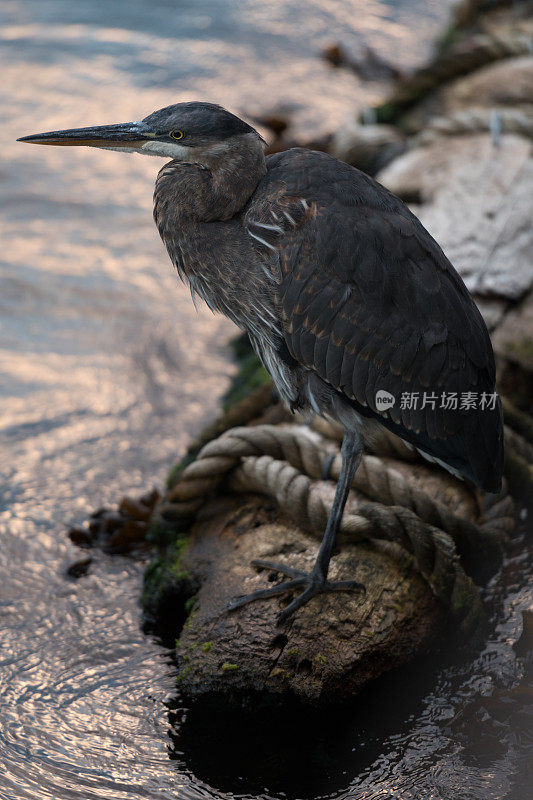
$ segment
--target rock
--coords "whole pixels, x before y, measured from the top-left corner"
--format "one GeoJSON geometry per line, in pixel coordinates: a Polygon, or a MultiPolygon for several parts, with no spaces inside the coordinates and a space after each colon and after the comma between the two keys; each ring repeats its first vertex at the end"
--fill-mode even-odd
{"type": "Polygon", "coordinates": [[[471,74],[456,80],[442,88],[439,94],[439,112],[443,114],[456,110],[478,106],[487,107],[533,105],[533,56],[528,55],[493,63],[483,67],[471,74]]]}
{"type": "Polygon", "coordinates": [[[80,526],[74,526],[69,531],[69,536],[72,542],[81,547],[90,547],[96,544],[107,552],[128,554],[137,550],[147,549],[149,545],[147,538],[149,523],[156,504],[160,497],[159,491],[155,488],[138,498],[123,497],[117,509],[100,508],[90,515],[88,529],[80,526]]]}
{"type": "Polygon", "coordinates": [[[507,314],[493,336],[493,346],[497,354],[517,364],[524,370],[533,374],[533,293],[529,293],[525,300],[507,314]]]}
{"type": "Polygon", "coordinates": [[[119,528],[114,531],[103,545],[103,549],[108,552],[117,553],[129,553],[137,547],[145,544],[148,530],[148,527],[146,522],[125,518],[119,528]]]}
{"type": "Polygon", "coordinates": [[[149,519],[153,509],[144,503],[139,499],[124,496],[120,502],[119,506],[119,510],[122,514],[131,518],[137,521],[147,522],[149,519]]]}
{"type": "Polygon", "coordinates": [[[331,144],[331,153],[338,158],[369,173],[374,174],[393,158],[399,155],[405,148],[405,139],[398,130],[392,126],[373,124],[361,124],[355,120],[351,120],[343,125],[334,135],[331,144]]]}
{"type": "Polygon", "coordinates": [[[519,125],[526,130],[530,128],[533,109],[533,56],[528,54],[496,61],[479,67],[469,74],[463,75],[434,88],[422,101],[408,111],[402,123],[411,132],[421,132],[422,136],[428,126],[446,127],[442,121],[435,123],[435,117],[439,120],[456,119],[463,124],[461,117],[465,115],[470,116],[479,121],[488,120],[490,111],[497,111],[506,123],[505,130],[512,131],[519,125]]]}
{"type": "Polygon", "coordinates": [[[476,303],[484,319],[490,333],[500,324],[507,309],[509,304],[506,301],[494,298],[488,298],[475,296],[476,303]]]}
{"type": "Polygon", "coordinates": [[[323,48],[322,54],[322,58],[333,66],[338,67],[346,64],[349,59],[348,55],[345,49],[338,43],[332,43],[323,48]]]}
{"type": "Polygon", "coordinates": [[[498,141],[502,133],[510,133],[517,134],[526,138],[533,139],[533,108],[524,111],[520,109],[508,108],[500,108],[496,109],[474,107],[469,109],[454,111],[445,116],[432,117],[421,131],[413,138],[412,143],[416,146],[423,146],[431,144],[447,136],[459,136],[467,134],[485,133],[490,132],[498,141]]]}
{"type": "MultiPolygon", "coordinates": [[[[315,558],[319,542],[286,519],[268,499],[244,495],[222,497],[208,502],[195,523],[188,544],[180,551],[179,562],[170,567],[179,575],[188,577],[189,586],[200,585],[193,608],[178,641],[179,689],[188,700],[225,698],[237,702],[259,695],[268,704],[292,699],[308,704],[341,702],[357,693],[366,683],[428,649],[441,635],[446,626],[446,613],[417,572],[411,569],[408,558],[400,562],[368,543],[343,545],[332,561],[332,576],[355,578],[366,585],[366,594],[326,594],[314,599],[283,627],[276,627],[276,617],[283,603],[282,598],[252,603],[230,614],[226,606],[235,597],[269,585],[277,577],[267,571],[258,572],[249,564],[253,558],[275,559],[309,569],[315,558]]],[[[333,484],[320,484],[320,490],[333,494],[333,484]]],[[[471,603],[470,589],[465,588],[463,603],[471,603]]]]}
{"type": "Polygon", "coordinates": [[[530,223],[533,216],[533,162],[530,142],[519,136],[504,134],[498,147],[494,146],[489,136],[481,134],[444,139],[428,146],[415,148],[396,159],[378,174],[378,180],[399,196],[417,204],[415,211],[425,226],[436,239],[461,275],[470,291],[477,295],[513,300],[521,299],[533,286],[533,271],[531,267],[531,253],[533,249],[533,230],[530,223]]]}
{"type": "Polygon", "coordinates": [[[89,531],[81,526],[73,526],[68,531],[68,535],[71,541],[77,546],[81,548],[91,548],[93,543],[93,538],[89,531]]]}
{"type": "Polygon", "coordinates": [[[67,574],[71,577],[77,579],[87,574],[87,573],[92,562],[92,558],[87,558],[85,559],[79,560],[70,565],[67,569],[67,574]]]}
{"type": "Polygon", "coordinates": [[[290,123],[287,117],[280,113],[273,112],[259,117],[255,117],[254,121],[273,132],[276,137],[280,136],[290,127],[290,123]]]}
{"type": "Polygon", "coordinates": [[[512,647],[520,658],[526,655],[533,650],[533,610],[524,610],[521,612],[522,618],[522,632],[519,638],[512,647]]]}

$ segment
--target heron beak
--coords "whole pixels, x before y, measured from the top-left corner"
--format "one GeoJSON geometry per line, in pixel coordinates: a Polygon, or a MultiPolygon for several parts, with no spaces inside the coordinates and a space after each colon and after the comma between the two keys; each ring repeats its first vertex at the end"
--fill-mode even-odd
{"type": "Polygon", "coordinates": [[[108,148],[128,148],[133,149],[144,142],[155,138],[156,136],[145,123],[141,122],[128,123],[64,130],[44,133],[21,137],[16,141],[38,144],[64,146],[86,146],[108,148]]]}

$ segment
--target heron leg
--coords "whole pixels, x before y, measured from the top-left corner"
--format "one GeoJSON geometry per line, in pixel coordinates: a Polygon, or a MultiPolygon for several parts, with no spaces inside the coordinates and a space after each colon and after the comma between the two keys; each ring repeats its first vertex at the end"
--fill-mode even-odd
{"type": "Polygon", "coordinates": [[[260,559],[252,561],[253,565],[286,575],[289,579],[266,589],[260,589],[250,594],[236,599],[230,603],[229,608],[232,611],[250,602],[290,593],[299,588],[304,589],[278,616],[278,624],[282,623],[313,597],[323,592],[340,591],[364,591],[365,587],[355,580],[327,581],[328,570],[337,534],[355,472],[360,462],[362,451],[362,437],[354,431],[345,431],[341,449],[342,464],[334,499],[317,558],[312,571],[308,573],[284,564],[260,559]]]}
{"type": "Polygon", "coordinates": [[[313,570],[322,582],[326,582],[330,562],[333,549],[354,475],[359,465],[362,456],[363,444],[361,435],[353,431],[345,431],[341,448],[342,462],[339,478],[337,483],[335,495],[318,555],[313,570]]]}

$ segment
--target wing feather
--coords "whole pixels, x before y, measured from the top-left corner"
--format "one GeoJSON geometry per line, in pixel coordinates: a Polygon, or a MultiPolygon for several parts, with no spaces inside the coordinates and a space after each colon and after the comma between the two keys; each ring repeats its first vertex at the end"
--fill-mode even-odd
{"type": "MultiPolygon", "coordinates": [[[[494,392],[495,372],[491,343],[483,320],[463,282],[437,244],[406,206],[369,177],[323,154],[295,149],[271,158],[267,177],[246,217],[260,220],[289,214],[292,221],[279,231],[260,230],[262,236],[270,233],[279,261],[279,281],[274,289],[287,349],[302,367],[318,376],[357,407],[361,408],[422,449],[456,467],[489,489],[498,488],[502,467],[502,410],[472,412],[420,406],[424,393],[437,393],[439,403],[442,392],[494,392]],[[396,397],[394,409],[384,414],[376,407],[376,392],[382,388],[396,397]],[[418,393],[418,407],[401,407],[403,393],[418,393]]],[[[260,257],[273,258],[264,247],[260,257]]]]}

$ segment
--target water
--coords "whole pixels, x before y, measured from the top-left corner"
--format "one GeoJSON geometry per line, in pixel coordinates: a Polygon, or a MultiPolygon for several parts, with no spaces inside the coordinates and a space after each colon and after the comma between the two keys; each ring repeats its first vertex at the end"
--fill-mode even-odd
{"type": "Polygon", "coordinates": [[[16,136],[56,128],[136,119],[177,99],[203,98],[251,115],[279,105],[291,111],[296,134],[310,138],[340,123],[350,109],[374,102],[384,90],[380,84],[363,85],[347,73],[333,72],[315,56],[322,46],[339,39],[355,55],[365,43],[409,67],[427,56],[429,40],[443,25],[450,3],[439,0],[303,2],[126,0],[5,0],[0,4],[2,60],[1,270],[0,317],[1,446],[0,531],[0,800],[129,800],[134,798],[283,797],[493,799],[524,800],[532,778],[527,772],[528,729],[523,717],[527,660],[512,649],[520,628],[520,612],[530,601],[525,586],[531,573],[519,543],[492,595],[493,623],[490,641],[472,664],[428,665],[423,674],[407,670],[340,719],[325,720],[322,733],[284,720],[282,739],[273,720],[260,719],[264,736],[245,734],[238,719],[209,717],[183,711],[175,692],[175,673],[169,652],[141,632],[138,602],[143,563],[94,551],[89,574],[76,582],[66,577],[66,567],[80,555],[66,538],[66,525],[83,519],[92,508],[161,482],[169,465],[215,411],[233,368],[226,342],[234,330],[229,322],[193,308],[185,288],[178,283],[151,221],[151,191],[159,160],[84,149],[66,151],[15,144],[16,136]]]}

